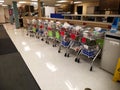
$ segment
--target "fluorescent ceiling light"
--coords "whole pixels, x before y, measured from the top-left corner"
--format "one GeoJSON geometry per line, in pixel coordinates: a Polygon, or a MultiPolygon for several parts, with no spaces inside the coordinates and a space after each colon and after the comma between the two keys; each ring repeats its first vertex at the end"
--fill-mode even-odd
{"type": "Polygon", "coordinates": [[[66,0],[62,0],[60,1],[56,1],[59,3],[69,2],[66,0]]]}
{"type": "Polygon", "coordinates": [[[62,4],[55,4],[55,6],[60,6],[62,4]]]}
{"type": "Polygon", "coordinates": [[[25,1],[21,1],[17,2],[22,4],[23,3],[28,3],[25,1]]]}
{"type": "Polygon", "coordinates": [[[39,0],[31,0],[29,1],[37,2],[39,0]]]}
{"type": "Polygon", "coordinates": [[[2,6],[9,6],[4,4],[3,4],[2,6]]]}
{"type": "Polygon", "coordinates": [[[1,6],[3,3],[0,3],[1,6]]]}
{"type": "Polygon", "coordinates": [[[82,3],[82,1],[77,1],[75,2],[73,3],[75,4],[82,3]]]}
{"type": "Polygon", "coordinates": [[[4,1],[5,0],[0,0],[0,3],[3,3],[4,1]]]}
{"type": "Polygon", "coordinates": [[[31,4],[35,5],[39,4],[36,2],[31,2],[31,4]]]}

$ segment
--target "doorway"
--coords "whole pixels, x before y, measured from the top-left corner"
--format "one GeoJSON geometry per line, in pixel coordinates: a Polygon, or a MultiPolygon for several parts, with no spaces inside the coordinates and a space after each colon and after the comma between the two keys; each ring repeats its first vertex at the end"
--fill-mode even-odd
{"type": "MultiPolygon", "coordinates": [[[[77,6],[77,14],[82,14],[83,8],[83,6],[77,6]]],[[[81,16],[77,16],[77,19],[80,20],[81,20],[81,16]]]]}
{"type": "Polygon", "coordinates": [[[83,6],[77,6],[77,12],[78,14],[82,14],[83,8],[83,6]]]}

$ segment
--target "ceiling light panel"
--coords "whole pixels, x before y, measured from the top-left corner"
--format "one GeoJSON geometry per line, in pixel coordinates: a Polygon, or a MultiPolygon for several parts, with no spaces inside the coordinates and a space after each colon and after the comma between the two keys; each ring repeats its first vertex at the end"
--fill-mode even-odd
{"type": "Polygon", "coordinates": [[[5,6],[9,6],[4,4],[1,6],[7,7],[5,6]]]}
{"type": "Polygon", "coordinates": [[[0,4],[4,3],[4,0],[0,0],[0,4]]]}
{"type": "Polygon", "coordinates": [[[69,1],[66,0],[60,0],[55,2],[59,3],[64,3],[69,1]]]}
{"type": "Polygon", "coordinates": [[[21,1],[17,2],[22,4],[23,3],[28,3],[25,1],[21,1]]]}
{"type": "Polygon", "coordinates": [[[60,6],[62,4],[55,4],[55,6],[60,6]]]}
{"type": "Polygon", "coordinates": [[[33,1],[37,2],[39,0],[31,0],[29,1],[33,1]]]}
{"type": "Polygon", "coordinates": [[[82,1],[75,1],[74,4],[78,4],[83,2],[82,1]]]}

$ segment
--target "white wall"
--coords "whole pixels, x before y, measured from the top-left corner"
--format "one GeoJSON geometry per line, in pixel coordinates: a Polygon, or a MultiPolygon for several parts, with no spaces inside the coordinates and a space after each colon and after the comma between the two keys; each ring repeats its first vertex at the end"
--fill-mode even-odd
{"type": "Polygon", "coordinates": [[[47,6],[45,8],[45,17],[50,17],[51,12],[52,13],[55,13],[55,7],[51,7],[47,6]]]}
{"type": "Polygon", "coordinates": [[[93,6],[87,6],[86,14],[94,14],[94,11],[95,7],[93,6]]]}
{"type": "Polygon", "coordinates": [[[1,5],[0,7],[0,23],[5,23],[5,20],[4,9],[1,5]]]}
{"type": "Polygon", "coordinates": [[[77,10],[77,6],[83,6],[83,10],[82,14],[86,14],[88,13],[86,12],[90,13],[91,11],[92,13],[94,9],[92,8],[93,9],[89,12],[87,11],[87,9],[89,7],[99,6],[99,3],[97,2],[92,2],[94,3],[89,3],[77,4],[75,6],[75,13],[77,10]]]}
{"type": "Polygon", "coordinates": [[[0,6],[0,23],[10,22],[9,21],[9,12],[7,7],[0,6]]]}
{"type": "Polygon", "coordinates": [[[9,12],[7,7],[5,7],[4,10],[4,14],[6,18],[5,19],[6,22],[9,22],[9,12]]]}

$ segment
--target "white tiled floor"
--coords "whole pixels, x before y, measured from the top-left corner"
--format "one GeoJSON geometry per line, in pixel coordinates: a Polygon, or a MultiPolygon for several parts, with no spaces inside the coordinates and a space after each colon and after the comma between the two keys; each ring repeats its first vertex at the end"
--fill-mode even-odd
{"type": "Polygon", "coordinates": [[[7,30],[7,32],[18,50],[22,56],[27,65],[34,77],[37,82],[41,88],[43,90],[84,90],[84,88],[88,87],[92,89],[93,90],[120,90],[120,84],[112,81],[113,76],[110,74],[96,67],[95,67],[93,72],[90,72],[89,70],[90,64],[85,62],[83,59],[80,64],[74,62],[74,60],[75,56],[71,56],[70,58],[65,58],[64,55],[63,51],[59,54],[58,52],[57,54],[58,48],[58,47],[53,48],[52,45],[48,45],[44,42],[43,42],[39,39],[38,41],[38,39],[26,36],[25,31],[21,29],[16,30],[13,25],[7,24],[4,25],[7,30]]]}

